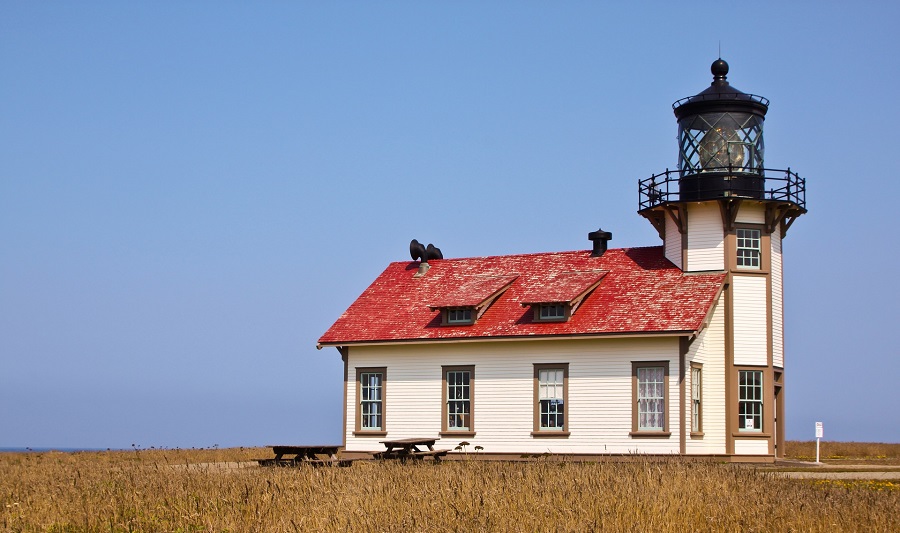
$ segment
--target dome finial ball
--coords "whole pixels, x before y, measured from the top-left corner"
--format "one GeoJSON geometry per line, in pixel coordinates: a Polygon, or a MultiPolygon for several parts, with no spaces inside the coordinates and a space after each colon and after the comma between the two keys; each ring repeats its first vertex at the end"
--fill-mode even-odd
{"type": "Polygon", "coordinates": [[[720,58],[712,63],[711,68],[711,72],[716,79],[724,79],[729,71],[729,67],[726,61],[720,58]]]}

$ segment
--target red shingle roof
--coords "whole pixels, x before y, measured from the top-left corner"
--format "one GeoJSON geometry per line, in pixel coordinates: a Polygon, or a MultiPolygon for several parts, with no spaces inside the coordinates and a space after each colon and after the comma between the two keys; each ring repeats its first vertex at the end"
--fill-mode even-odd
{"type": "Polygon", "coordinates": [[[427,304],[429,308],[434,309],[446,307],[474,307],[478,306],[514,281],[518,277],[514,275],[508,276],[486,275],[471,275],[464,278],[459,285],[451,287],[450,291],[427,304]]]}
{"type": "Polygon", "coordinates": [[[466,339],[568,335],[667,333],[698,331],[726,279],[724,273],[685,274],[664,257],[662,247],[610,249],[602,257],[594,258],[586,251],[433,260],[425,277],[414,278],[419,262],[392,262],[319,340],[319,344],[336,345],[370,342],[466,339]],[[502,288],[506,280],[513,282],[472,325],[441,326],[441,312],[430,309],[437,303],[477,299],[502,288]],[[521,305],[526,302],[571,300],[599,278],[599,284],[582,302],[577,313],[565,322],[534,322],[532,309],[521,305]],[[474,287],[471,293],[465,292],[464,287],[474,287]]]}

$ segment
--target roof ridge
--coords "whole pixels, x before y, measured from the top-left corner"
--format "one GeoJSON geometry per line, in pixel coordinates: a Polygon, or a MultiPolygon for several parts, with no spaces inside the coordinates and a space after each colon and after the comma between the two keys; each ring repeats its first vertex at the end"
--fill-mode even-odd
{"type": "MultiPolygon", "coordinates": [[[[579,250],[573,250],[549,252],[537,252],[476,256],[459,257],[436,259],[431,261],[452,261],[471,260],[475,259],[482,260],[497,258],[534,257],[538,256],[561,255],[592,253],[592,249],[583,249],[579,250]]],[[[614,248],[609,248],[606,253],[613,252],[648,249],[661,249],[664,245],[656,245],[654,246],[641,246],[614,248]]],[[[406,264],[417,261],[413,260],[404,260],[402,261],[394,261],[390,264],[406,264]]]]}

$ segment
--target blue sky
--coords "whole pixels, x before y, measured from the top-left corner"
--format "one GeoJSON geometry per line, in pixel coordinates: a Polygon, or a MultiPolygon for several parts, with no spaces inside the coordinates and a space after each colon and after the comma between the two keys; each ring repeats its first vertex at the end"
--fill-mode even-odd
{"type": "Polygon", "coordinates": [[[785,241],[787,437],[813,439],[815,420],[824,421],[826,439],[900,442],[900,427],[894,424],[899,357],[894,204],[899,195],[897,145],[900,8],[894,3],[800,2],[790,6],[764,2],[650,3],[609,6],[588,2],[352,2],[336,3],[142,2],[12,2],[0,4],[0,447],[188,447],[340,442],[342,367],[335,349],[316,351],[316,340],[389,262],[407,259],[410,239],[436,243],[448,257],[588,249],[587,233],[600,227],[613,233],[612,247],[657,245],[659,237],[637,213],[637,181],[678,164],[671,102],[706,88],[720,44],[733,86],[771,99],[766,125],[766,167],[792,169],[807,179],[809,213],[794,224],[785,241]]]}

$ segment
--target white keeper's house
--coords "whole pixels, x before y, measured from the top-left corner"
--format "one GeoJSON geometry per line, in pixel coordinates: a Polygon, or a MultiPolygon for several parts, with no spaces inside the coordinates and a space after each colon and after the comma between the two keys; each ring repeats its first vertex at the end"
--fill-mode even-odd
{"type": "Polygon", "coordinates": [[[712,65],[713,82],[705,91],[672,104],[678,123],[679,168],[639,181],[639,213],[653,225],[663,242],[659,247],[607,248],[608,231],[591,232],[592,250],[452,259],[444,259],[439,249],[411,243],[412,261],[392,262],[319,340],[319,347],[337,347],[344,364],[344,446],[347,451],[383,451],[380,440],[439,436],[438,447],[453,448],[464,440],[487,456],[508,457],[529,454],[603,455],[639,453],[713,456],[735,461],[769,461],[783,455],[785,375],[782,242],[793,221],[805,212],[805,181],[790,171],[764,168],[763,124],[769,100],[734,89],[726,80],[729,65],[719,58],[712,65]]]}

